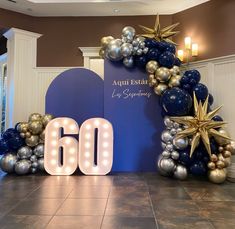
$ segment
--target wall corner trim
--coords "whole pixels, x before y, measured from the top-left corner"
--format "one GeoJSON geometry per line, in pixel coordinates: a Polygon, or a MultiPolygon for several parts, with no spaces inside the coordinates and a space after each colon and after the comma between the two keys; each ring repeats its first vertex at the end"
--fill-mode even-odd
{"type": "Polygon", "coordinates": [[[33,37],[37,39],[42,36],[42,34],[31,32],[15,28],[12,28],[10,29],[2,35],[8,39],[11,37],[15,34],[19,34],[21,35],[33,37]]]}
{"type": "Polygon", "coordinates": [[[100,47],[79,47],[79,48],[81,51],[83,55],[83,57],[99,57],[99,55],[100,47]]]}

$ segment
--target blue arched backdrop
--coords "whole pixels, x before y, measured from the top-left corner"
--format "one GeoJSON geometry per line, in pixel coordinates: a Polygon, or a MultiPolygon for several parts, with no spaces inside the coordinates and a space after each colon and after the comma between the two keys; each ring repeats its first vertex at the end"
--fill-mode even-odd
{"type": "Polygon", "coordinates": [[[81,68],[72,69],[64,72],[55,78],[48,89],[46,96],[46,113],[50,113],[58,117],[70,117],[74,119],[81,125],[86,119],[94,117],[104,117],[112,123],[114,130],[114,158],[112,171],[120,172],[149,171],[156,171],[156,160],[161,151],[160,142],[160,137],[163,127],[161,115],[161,109],[159,105],[158,97],[154,95],[146,80],[146,73],[136,69],[127,69],[117,63],[105,61],[105,68],[104,81],[95,73],[87,69],[81,68]]]}

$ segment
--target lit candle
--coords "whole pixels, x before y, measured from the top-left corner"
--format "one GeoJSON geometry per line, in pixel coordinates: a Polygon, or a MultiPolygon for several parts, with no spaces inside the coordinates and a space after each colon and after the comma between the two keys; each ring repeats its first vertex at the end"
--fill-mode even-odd
{"type": "Polygon", "coordinates": [[[184,58],[184,51],[182,50],[178,50],[177,55],[178,59],[179,58],[182,62],[184,58]]]}
{"type": "Polygon", "coordinates": [[[185,37],[185,49],[191,49],[191,37],[185,37]]]}
{"type": "Polygon", "coordinates": [[[198,56],[198,44],[197,43],[193,43],[192,46],[192,56],[194,57],[198,56]]]}

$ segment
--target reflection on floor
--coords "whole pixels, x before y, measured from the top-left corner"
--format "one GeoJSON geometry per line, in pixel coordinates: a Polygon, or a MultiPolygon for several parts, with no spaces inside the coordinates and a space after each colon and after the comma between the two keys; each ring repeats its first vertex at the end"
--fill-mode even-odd
{"type": "Polygon", "coordinates": [[[117,174],[106,176],[84,176],[80,175],[56,177],[47,175],[25,176],[7,176],[1,173],[0,188],[0,228],[51,228],[94,229],[98,228],[107,229],[143,229],[161,228],[168,229],[182,229],[186,228],[215,229],[213,228],[226,229],[235,228],[235,184],[227,182],[222,185],[211,184],[205,180],[198,180],[178,181],[162,177],[154,173],[117,174]]]}

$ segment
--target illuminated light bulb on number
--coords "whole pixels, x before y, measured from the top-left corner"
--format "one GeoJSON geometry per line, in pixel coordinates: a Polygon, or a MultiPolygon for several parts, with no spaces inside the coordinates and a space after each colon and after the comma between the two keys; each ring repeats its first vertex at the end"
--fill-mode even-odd
{"type": "Polygon", "coordinates": [[[74,163],[75,162],[75,158],[72,157],[69,159],[70,163],[74,163]]]}
{"type": "Polygon", "coordinates": [[[85,145],[86,148],[90,148],[90,143],[88,142],[86,142],[85,145]]]}
{"type": "Polygon", "coordinates": [[[85,157],[88,158],[90,157],[90,153],[89,152],[85,152],[85,157]]]}
{"type": "Polygon", "coordinates": [[[52,159],[54,160],[51,160],[51,164],[54,165],[56,164],[56,160],[52,159]]]}
{"type": "Polygon", "coordinates": [[[103,135],[104,138],[108,138],[109,136],[108,132],[105,132],[103,135]]]}
{"type": "Polygon", "coordinates": [[[92,129],[91,128],[91,125],[89,123],[88,126],[87,124],[85,128],[88,130],[92,129]]]}
{"type": "Polygon", "coordinates": [[[66,167],[65,170],[68,174],[71,170],[71,168],[70,167],[66,167]]]}
{"type": "Polygon", "coordinates": [[[89,161],[85,161],[85,166],[88,167],[90,166],[90,162],[89,161]]]}
{"type": "Polygon", "coordinates": [[[70,150],[69,148],[69,153],[72,154],[76,153],[75,152],[75,148],[71,148],[70,150]]]}
{"type": "Polygon", "coordinates": [[[104,142],[103,145],[104,148],[108,147],[109,143],[108,145],[108,142],[104,142]]]}
{"type": "Polygon", "coordinates": [[[106,165],[108,164],[108,160],[103,160],[103,165],[107,166],[106,165]]]}
{"type": "Polygon", "coordinates": [[[96,173],[99,169],[98,166],[94,166],[96,167],[93,167],[93,169],[96,173]]]}
{"type": "Polygon", "coordinates": [[[51,142],[51,145],[56,146],[57,145],[57,141],[55,140],[51,142]]]}
{"type": "Polygon", "coordinates": [[[67,143],[65,144],[70,144],[71,143],[71,139],[67,138],[65,142],[67,143]]]}
{"type": "Polygon", "coordinates": [[[85,136],[86,139],[90,139],[91,138],[91,134],[90,133],[86,133],[85,136]]]}
{"type": "Polygon", "coordinates": [[[54,156],[56,155],[57,151],[56,150],[52,150],[51,154],[54,156]]]}
{"type": "Polygon", "coordinates": [[[52,137],[56,137],[57,136],[57,132],[55,131],[53,131],[51,135],[52,137]]]}
{"type": "Polygon", "coordinates": [[[109,126],[106,122],[103,126],[106,130],[109,126]]]}
{"type": "Polygon", "coordinates": [[[62,169],[59,167],[57,167],[56,170],[56,172],[60,173],[62,169]]]}
{"type": "Polygon", "coordinates": [[[103,154],[104,157],[108,157],[109,153],[106,151],[104,151],[103,154]]]}
{"type": "Polygon", "coordinates": [[[72,124],[73,125],[71,125],[68,127],[72,130],[75,130],[76,128],[76,126],[72,124]]]}
{"type": "Polygon", "coordinates": [[[54,127],[58,128],[59,126],[59,122],[54,122],[54,127]]]}
{"type": "Polygon", "coordinates": [[[95,120],[94,124],[97,126],[99,126],[100,122],[99,120],[95,120]]]}

